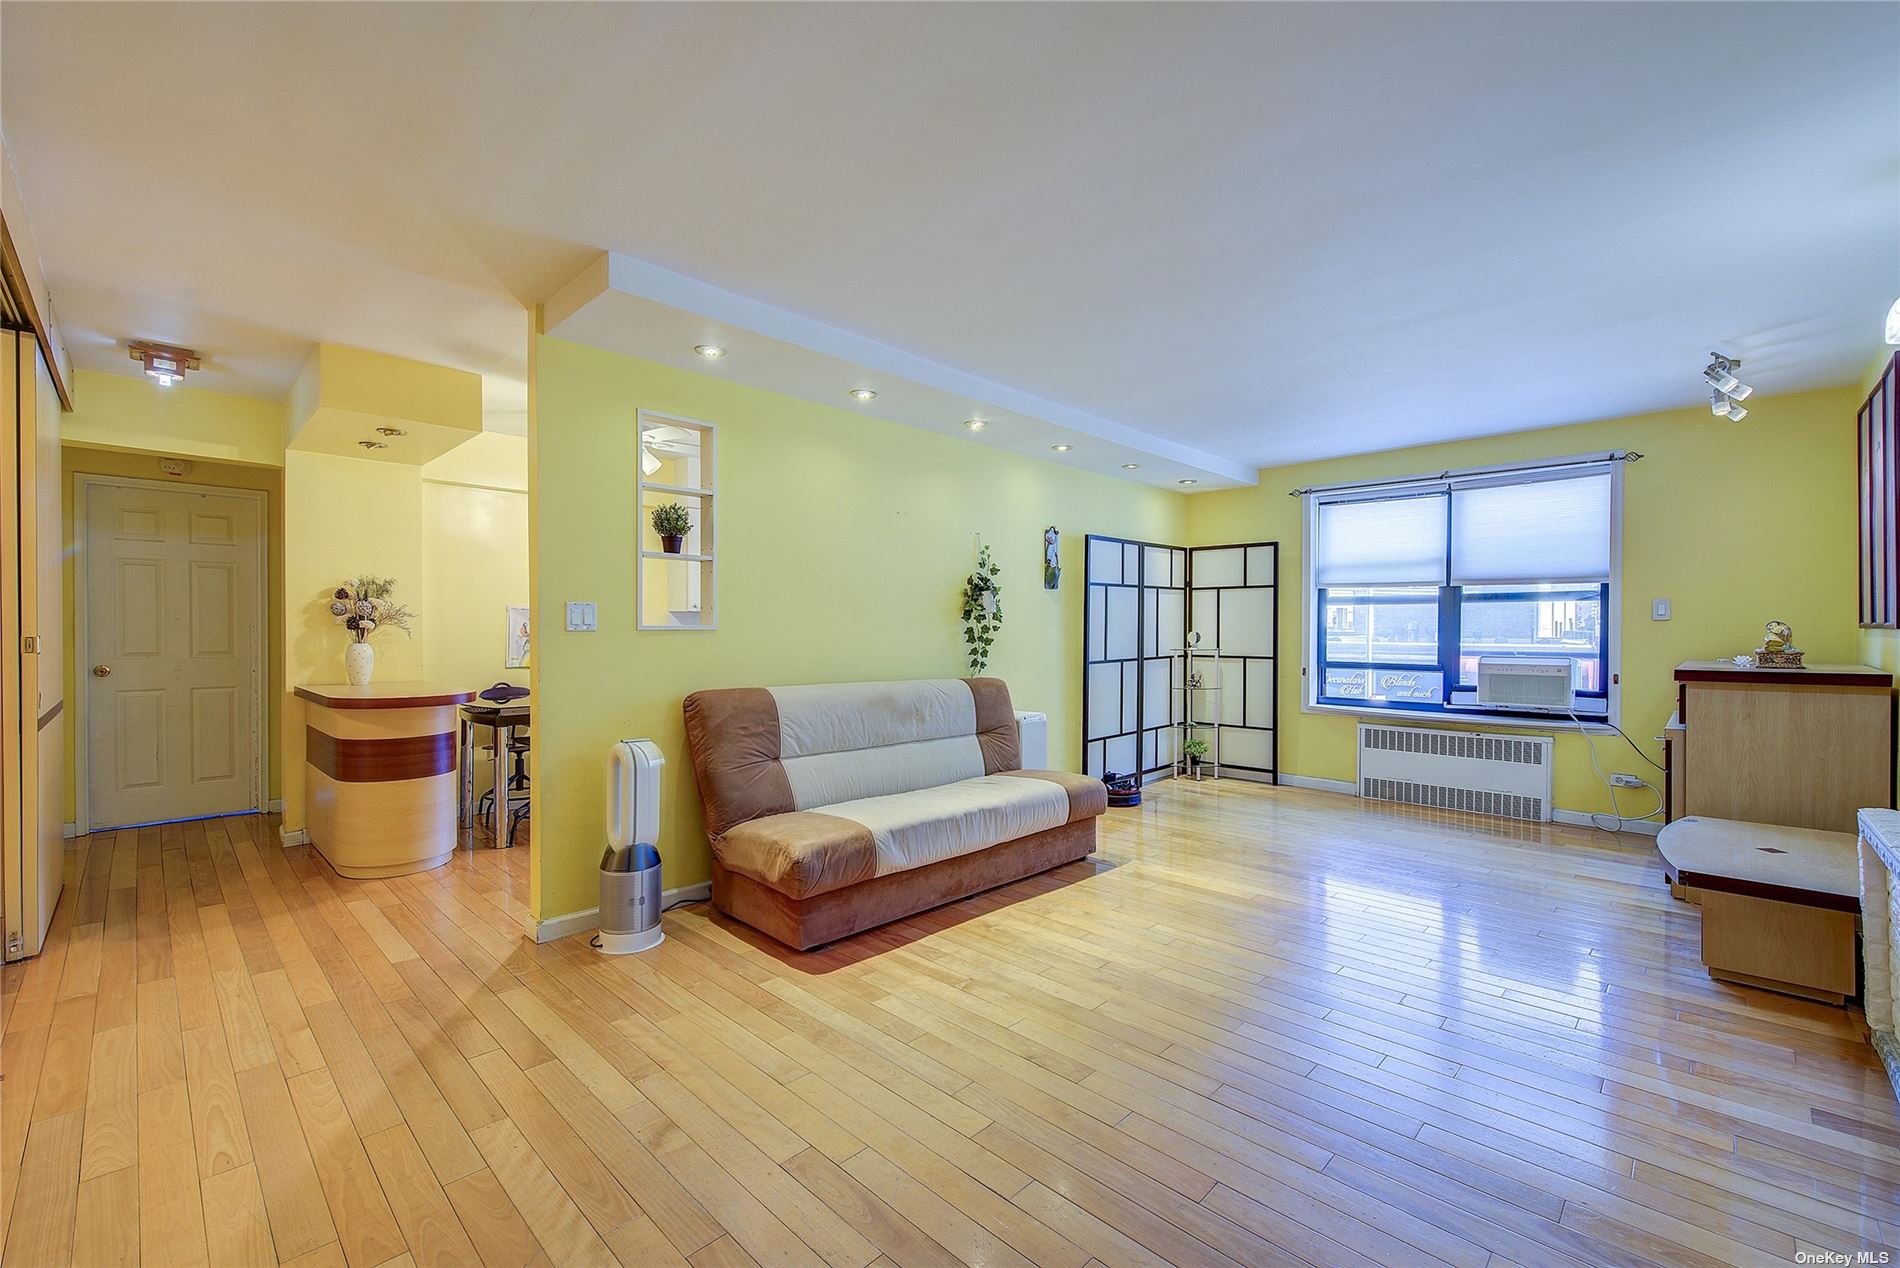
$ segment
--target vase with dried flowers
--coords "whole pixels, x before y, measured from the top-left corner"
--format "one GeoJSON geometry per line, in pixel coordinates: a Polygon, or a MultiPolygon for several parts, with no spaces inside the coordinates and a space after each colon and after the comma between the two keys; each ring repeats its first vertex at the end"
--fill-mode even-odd
{"type": "Polygon", "coordinates": [[[414,612],[393,599],[396,580],[366,574],[344,582],[333,590],[327,598],[332,622],[346,629],[350,640],[345,649],[346,680],[353,686],[368,685],[373,674],[374,652],[368,640],[377,630],[398,629],[409,635],[414,612]]]}

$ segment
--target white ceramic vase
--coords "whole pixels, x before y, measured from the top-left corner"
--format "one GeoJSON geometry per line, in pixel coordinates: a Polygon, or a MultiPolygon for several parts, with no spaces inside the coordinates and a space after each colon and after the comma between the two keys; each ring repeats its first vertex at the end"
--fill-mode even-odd
{"type": "Polygon", "coordinates": [[[366,642],[351,642],[346,647],[344,657],[347,683],[353,686],[364,686],[370,684],[374,667],[374,649],[366,642]]]}

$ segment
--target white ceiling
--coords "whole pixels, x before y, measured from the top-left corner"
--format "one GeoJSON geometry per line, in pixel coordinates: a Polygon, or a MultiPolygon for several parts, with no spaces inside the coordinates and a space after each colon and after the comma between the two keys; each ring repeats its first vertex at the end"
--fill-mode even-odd
{"type": "Polygon", "coordinates": [[[484,372],[493,426],[519,424],[525,303],[546,299],[608,249],[1105,423],[1243,467],[1696,403],[1706,352],[1734,352],[1763,393],[1848,382],[1871,354],[1900,278],[1900,4],[899,5],[7,4],[0,19],[0,119],[77,364],[136,373],[121,346],[135,336],[188,344],[205,352],[204,387],[278,396],[320,338],[484,372]]]}

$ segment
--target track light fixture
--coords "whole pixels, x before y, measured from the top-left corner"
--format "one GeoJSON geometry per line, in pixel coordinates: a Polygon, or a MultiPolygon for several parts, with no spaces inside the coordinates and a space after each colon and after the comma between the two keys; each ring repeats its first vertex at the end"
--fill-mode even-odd
{"type": "Polygon", "coordinates": [[[1732,359],[1717,353],[1711,353],[1712,360],[1710,365],[1704,372],[1704,377],[1713,389],[1735,400],[1745,400],[1754,389],[1737,378],[1732,371],[1741,364],[1740,359],[1732,359]]]}
{"type": "Polygon", "coordinates": [[[1737,423],[1747,416],[1748,410],[1726,394],[1718,390],[1711,393],[1711,410],[1713,415],[1726,418],[1737,423]]]}
{"type": "Polygon", "coordinates": [[[1703,376],[1712,389],[1710,401],[1712,414],[1738,423],[1747,416],[1748,411],[1739,404],[1755,390],[1751,386],[1739,380],[1733,372],[1741,364],[1740,360],[1726,357],[1721,354],[1711,352],[1711,364],[1705,370],[1703,376]]]}

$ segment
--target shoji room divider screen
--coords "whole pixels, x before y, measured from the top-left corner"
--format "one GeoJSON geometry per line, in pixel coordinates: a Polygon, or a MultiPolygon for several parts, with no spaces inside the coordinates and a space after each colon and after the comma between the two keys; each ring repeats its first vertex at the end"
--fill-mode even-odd
{"type": "Polygon", "coordinates": [[[1082,734],[1085,772],[1092,775],[1138,771],[1145,779],[1172,771],[1182,742],[1195,735],[1207,740],[1220,773],[1277,783],[1278,543],[1253,543],[1189,548],[1092,535],[1086,541],[1086,616],[1084,629],[1082,734]],[[1190,630],[1201,635],[1193,660],[1203,683],[1190,690],[1184,651],[1190,630]]]}

